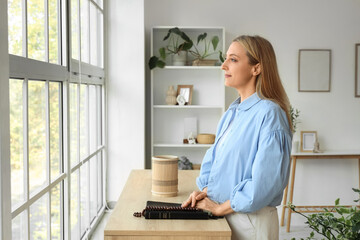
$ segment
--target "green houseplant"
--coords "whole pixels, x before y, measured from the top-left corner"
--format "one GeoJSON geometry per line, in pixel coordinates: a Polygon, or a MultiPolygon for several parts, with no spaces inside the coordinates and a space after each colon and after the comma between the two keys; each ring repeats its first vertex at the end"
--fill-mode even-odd
{"type": "MultiPolygon", "coordinates": [[[[308,216],[296,210],[296,206],[295,206],[290,203],[288,205],[289,208],[296,213],[301,215],[307,219],[306,223],[313,231],[311,232],[309,237],[305,238],[306,240],[314,239],[314,231],[325,237],[321,239],[336,240],[360,240],[360,213],[359,206],[345,207],[340,205],[340,200],[339,198],[335,200],[335,206],[330,209],[324,208],[324,211],[319,213],[311,214],[308,216]]],[[[354,200],[354,202],[359,202],[360,198],[360,190],[353,188],[351,189],[358,194],[359,194],[358,199],[354,200]]],[[[292,240],[296,240],[293,237],[292,240]]],[[[302,237],[301,240],[305,240],[302,237]]]]}
{"type": "Polygon", "coordinates": [[[219,53],[219,57],[222,63],[223,61],[222,57],[222,53],[221,51],[217,52],[216,50],[219,42],[219,37],[217,36],[213,36],[209,42],[207,39],[207,34],[206,32],[201,34],[197,37],[197,42],[196,46],[195,43],[193,46],[194,50],[189,50],[190,54],[192,54],[195,58],[194,62],[193,60],[193,64],[194,66],[203,65],[214,65],[217,60],[214,59],[206,61],[205,59],[210,56],[214,54],[219,53]],[[203,51],[199,50],[199,43],[201,44],[202,42],[203,46],[203,51]],[[211,51],[211,47],[212,45],[212,49],[211,51]]]}
{"type": "Polygon", "coordinates": [[[184,32],[177,27],[175,27],[168,30],[167,35],[163,39],[163,41],[169,40],[167,46],[161,47],[158,51],[159,56],[153,56],[150,58],[148,63],[150,70],[156,68],[154,67],[164,68],[166,64],[165,61],[168,55],[171,55],[175,60],[175,64],[173,61],[173,65],[185,65],[180,63],[177,60],[178,57],[183,57],[182,62],[185,60],[188,51],[195,59],[193,65],[214,65],[217,60],[213,59],[211,63],[207,63],[205,59],[206,58],[214,54],[218,53],[220,61],[224,62],[223,54],[220,50],[216,51],[219,41],[219,36],[213,36],[211,40],[207,40],[207,33],[203,33],[198,36],[196,45],[194,45],[193,40],[184,32]],[[200,49],[201,43],[203,45],[200,49]]]}
{"type": "Polygon", "coordinates": [[[156,56],[152,56],[149,60],[148,64],[150,69],[152,69],[156,67],[162,68],[165,66],[165,62],[167,55],[173,55],[175,58],[179,56],[186,59],[186,55],[188,50],[193,46],[193,44],[192,40],[188,37],[186,33],[182,31],[177,27],[169,29],[167,35],[163,38],[163,42],[164,41],[168,40],[168,43],[166,47],[160,47],[159,52],[160,58],[156,56]]]}
{"type": "Polygon", "coordinates": [[[291,121],[293,128],[293,133],[297,132],[296,131],[297,123],[299,123],[298,118],[300,115],[300,111],[298,109],[294,109],[292,105],[290,105],[290,115],[291,121]]]}

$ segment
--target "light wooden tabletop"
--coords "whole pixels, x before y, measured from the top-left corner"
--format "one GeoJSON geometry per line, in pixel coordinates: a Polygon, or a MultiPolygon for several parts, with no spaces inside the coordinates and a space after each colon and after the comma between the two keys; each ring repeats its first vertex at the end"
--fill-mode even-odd
{"type": "Polygon", "coordinates": [[[151,192],[151,170],[133,170],[130,175],[119,199],[110,217],[104,230],[105,239],[116,239],[116,236],[176,236],[180,237],[191,236],[199,236],[222,239],[230,239],[231,234],[231,230],[225,218],[216,220],[212,219],[208,220],[148,220],[143,217],[139,218],[133,216],[133,212],[139,212],[143,210],[147,200],[168,202],[181,203],[187,198],[192,191],[197,190],[195,179],[199,174],[199,170],[179,170],[178,178],[179,180],[179,191],[177,197],[161,197],[153,196],[151,192]]]}
{"type": "Polygon", "coordinates": [[[360,150],[351,150],[335,151],[327,150],[320,153],[306,152],[292,152],[291,155],[294,156],[360,156],[360,150]]]}

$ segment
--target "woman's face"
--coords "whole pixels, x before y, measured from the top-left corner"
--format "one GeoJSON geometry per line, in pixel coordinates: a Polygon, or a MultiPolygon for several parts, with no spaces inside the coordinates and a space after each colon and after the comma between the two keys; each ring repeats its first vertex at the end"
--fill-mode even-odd
{"type": "Polygon", "coordinates": [[[246,54],[245,48],[238,42],[232,42],[228,49],[226,56],[226,59],[222,65],[222,68],[225,72],[225,84],[226,86],[235,88],[239,90],[251,84],[255,85],[256,74],[255,72],[258,65],[253,66],[249,64],[249,60],[246,54]]]}

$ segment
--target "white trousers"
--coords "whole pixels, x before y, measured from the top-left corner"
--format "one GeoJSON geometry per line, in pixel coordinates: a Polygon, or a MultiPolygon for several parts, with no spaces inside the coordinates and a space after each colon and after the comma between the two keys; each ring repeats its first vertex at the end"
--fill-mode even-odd
{"type": "Polygon", "coordinates": [[[251,213],[242,213],[238,212],[226,215],[226,218],[229,224],[232,231],[232,240],[279,240],[279,224],[278,215],[276,207],[271,207],[267,206],[255,212],[251,213]]]}

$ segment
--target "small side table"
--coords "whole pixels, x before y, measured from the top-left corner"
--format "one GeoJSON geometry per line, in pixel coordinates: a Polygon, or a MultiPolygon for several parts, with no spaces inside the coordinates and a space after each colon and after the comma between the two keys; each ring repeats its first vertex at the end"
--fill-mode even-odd
{"type": "MultiPolygon", "coordinates": [[[[294,183],[295,179],[296,165],[298,159],[358,159],[359,181],[359,188],[360,186],[360,150],[356,151],[325,151],[322,153],[309,153],[305,152],[293,153],[291,156],[292,161],[291,166],[290,190],[290,194],[289,201],[293,202],[294,183]]],[[[323,207],[330,208],[334,206],[296,206],[297,209],[299,209],[299,212],[321,212],[323,207]]],[[[280,225],[284,227],[284,219],[285,213],[287,206],[287,196],[289,183],[284,191],[283,205],[280,225]]],[[[288,209],[287,226],[286,231],[290,233],[291,215],[293,211],[290,209],[288,209]]]]}

